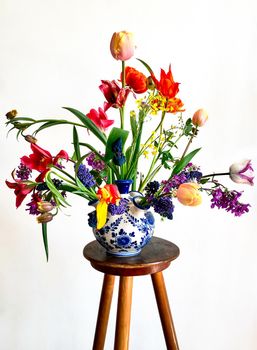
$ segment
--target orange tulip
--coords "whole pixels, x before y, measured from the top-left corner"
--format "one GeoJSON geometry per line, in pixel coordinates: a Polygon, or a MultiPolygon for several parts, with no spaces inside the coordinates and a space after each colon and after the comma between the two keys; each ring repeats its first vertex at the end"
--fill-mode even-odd
{"type": "Polygon", "coordinates": [[[121,31],[113,34],[110,44],[110,48],[112,56],[117,60],[121,60],[124,61],[130,59],[134,54],[135,45],[134,42],[133,34],[126,31],[121,31]]]}
{"type": "Polygon", "coordinates": [[[193,116],[192,121],[195,126],[199,126],[200,127],[204,125],[208,118],[208,114],[207,113],[204,109],[200,109],[196,111],[193,116]]]}
{"type": "Polygon", "coordinates": [[[202,200],[199,190],[200,187],[199,184],[195,183],[184,183],[180,185],[177,191],[177,198],[181,204],[188,206],[196,206],[200,204],[201,204],[202,200]]]}
{"type": "Polygon", "coordinates": [[[99,202],[96,207],[97,219],[97,229],[100,229],[105,225],[107,217],[108,208],[108,204],[112,203],[118,205],[120,198],[120,194],[116,185],[110,184],[106,184],[103,188],[99,188],[97,195],[99,202]]]}
{"type": "Polygon", "coordinates": [[[146,92],[148,88],[147,81],[147,79],[145,75],[134,68],[130,67],[127,66],[125,69],[125,79],[126,83],[129,87],[133,89],[134,92],[139,94],[142,93],[146,92]]]}

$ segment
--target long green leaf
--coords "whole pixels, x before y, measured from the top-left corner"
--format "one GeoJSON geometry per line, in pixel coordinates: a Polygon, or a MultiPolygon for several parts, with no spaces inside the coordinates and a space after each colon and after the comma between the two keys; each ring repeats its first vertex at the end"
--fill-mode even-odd
{"type": "Polygon", "coordinates": [[[67,206],[71,206],[69,204],[57,189],[54,184],[51,178],[51,172],[49,171],[46,176],[45,179],[47,185],[49,189],[55,197],[56,200],[60,202],[58,203],[69,205],[67,206]]]}
{"type": "Polygon", "coordinates": [[[108,138],[106,146],[105,157],[105,161],[107,161],[107,162],[112,159],[114,155],[112,150],[112,146],[114,142],[121,138],[122,142],[122,146],[124,147],[125,143],[129,133],[129,131],[119,128],[115,128],[114,126],[111,131],[108,138]]]}
{"type": "Polygon", "coordinates": [[[69,111],[75,115],[96,137],[105,145],[106,145],[106,135],[102,132],[99,129],[88,117],[81,112],[73,108],[67,107],[62,107],[65,109],[69,111]]]}
{"type": "Polygon", "coordinates": [[[79,143],[79,139],[76,127],[74,125],[73,130],[73,139],[74,149],[76,156],[77,160],[81,158],[80,149],[79,143]]]}
{"type": "Polygon", "coordinates": [[[47,263],[48,261],[49,256],[48,245],[47,230],[47,223],[42,223],[42,233],[44,245],[46,255],[47,263]]]}
{"type": "Polygon", "coordinates": [[[199,151],[202,148],[198,148],[191,152],[181,159],[180,160],[175,166],[173,169],[171,176],[171,177],[176,174],[183,170],[183,169],[199,151]]]}
{"type": "Polygon", "coordinates": [[[149,65],[141,59],[137,58],[137,60],[141,62],[146,68],[149,72],[151,75],[153,72],[153,71],[149,65]]]}

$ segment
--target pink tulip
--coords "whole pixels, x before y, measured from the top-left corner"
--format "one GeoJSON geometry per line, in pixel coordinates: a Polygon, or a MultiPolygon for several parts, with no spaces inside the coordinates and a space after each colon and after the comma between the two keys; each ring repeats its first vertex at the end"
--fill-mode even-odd
{"type": "Polygon", "coordinates": [[[208,114],[207,113],[204,109],[200,109],[196,111],[193,116],[192,121],[195,126],[199,126],[200,127],[204,125],[208,118],[208,114]]]}
{"type": "Polygon", "coordinates": [[[229,169],[230,179],[236,183],[246,184],[253,185],[253,180],[254,178],[253,173],[253,169],[251,165],[251,160],[243,160],[243,161],[236,163],[232,164],[229,169]]]}
{"type": "Polygon", "coordinates": [[[107,114],[105,113],[108,108],[108,105],[105,101],[104,105],[104,109],[103,109],[99,107],[98,110],[92,109],[90,111],[87,115],[88,118],[92,120],[97,127],[101,130],[104,131],[110,126],[114,123],[114,120],[109,120],[107,114]]]}
{"type": "Polygon", "coordinates": [[[201,204],[202,200],[199,190],[200,186],[196,183],[184,183],[180,185],[177,191],[177,198],[181,204],[188,206],[196,206],[200,204],[201,204]]]}
{"type": "Polygon", "coordinates": [[[133,34],[126,31],[121,31],[113,34],[110,44],[110,48],[112,56],[117,60],[120,60],[125,61],[131,58],[134,54],[134,50],[135,48],[133,34]]]}

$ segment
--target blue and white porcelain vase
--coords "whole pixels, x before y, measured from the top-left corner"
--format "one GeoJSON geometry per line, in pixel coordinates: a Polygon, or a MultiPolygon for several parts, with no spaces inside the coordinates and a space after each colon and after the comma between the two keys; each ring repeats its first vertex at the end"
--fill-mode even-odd
{"type": "Polygon", "coordinates": [[[105,226],[99,230],[96,229],[96,211],[89,213],[89,224],[92,228],[96,239],[106,250],[111,255],[128,257],[139,254],[141,250],[150,240],[154,231],[154,218],[149,208],[143,208],[138,205],[138,201],[142,195],[138,192],[129,191],[133,180],[116,180],[116,184],[121,195],[121,199],[119,205],[109,204],[107,220],[105,226]]]}

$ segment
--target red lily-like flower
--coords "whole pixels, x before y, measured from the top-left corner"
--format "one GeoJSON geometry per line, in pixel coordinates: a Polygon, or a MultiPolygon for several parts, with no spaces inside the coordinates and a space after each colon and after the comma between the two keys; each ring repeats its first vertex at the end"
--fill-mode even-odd
{"type": "Polygon", "coordinates": [[[40,172],[40,174],[36,179],[37,182],[41,182],[43,181],[46,174],[49,170],[52,165],[58,165],[60,159],[64,159],[68,160],[69,158],[68,153],[63,150],[62,150],[54,157],[51,155],[49,151],[45,150],[36,144],[31,143],[31,148],[33,152],[33,153],[28,156],[23,156],[21,159],[22,164],[26,165],[29,169],[34,170],[36,170],[40,172]]]}
{"type": "Polygon", "coordinates": [[[101,80],[102,84],[98,87],[104,95],[107,101],[107,106],[106,110],[111,107],[115,108],[119,108],[123,107],[126,101],[128,95],[130,91],[128,88],[120,88],[120,87],[115,80],[110,81],[108,80],[101,80]]]}
{"type": "Polygon", "coordinates": [[[142,93],[146,92],[148,88],[147,79],[145,75],[134,68],[130,67],[127,66],[125,69],[125,79],[126,83],[129,87],[133,89],[134,92],[139,94],[142,93]]]}
{"type": "Polygon", "coordinates": [[[25,183],[21,181],[17,181],[13,183],[10,182],[6,180],[6,184],[9,188],[14,189],[14,193],[16,196],[16,208],[18,208],[21,204],[27,195],[32,191],[35,186],[30,184],[25,183]]]}
{"type": "Polygon", "coordinates": [[[107,114],[105,113],[108,108],[108,103],[105,102],[104,104],[104,108],[99,107],[98,110],[92,109],[90,111],[87,115],[88,118],[91,119],[100,130],[104,131],[110,126],[114,123],[114,120],[109,120],[107,114]]]}
{"type": "Polygon", "coordinates": [[[175,82],[174,81],[173,76],[171,70],[171,66],[169,66],[169,70],[166,74],[165,72],[162,68],[161,71],[160,78],[159,82],[154,75],[153,72],[151,75],[154,81],[156,88],[161,94],[162,96],[167,98],[170,99],[175,97],[179,91],[179,83],[175,82]]]}

